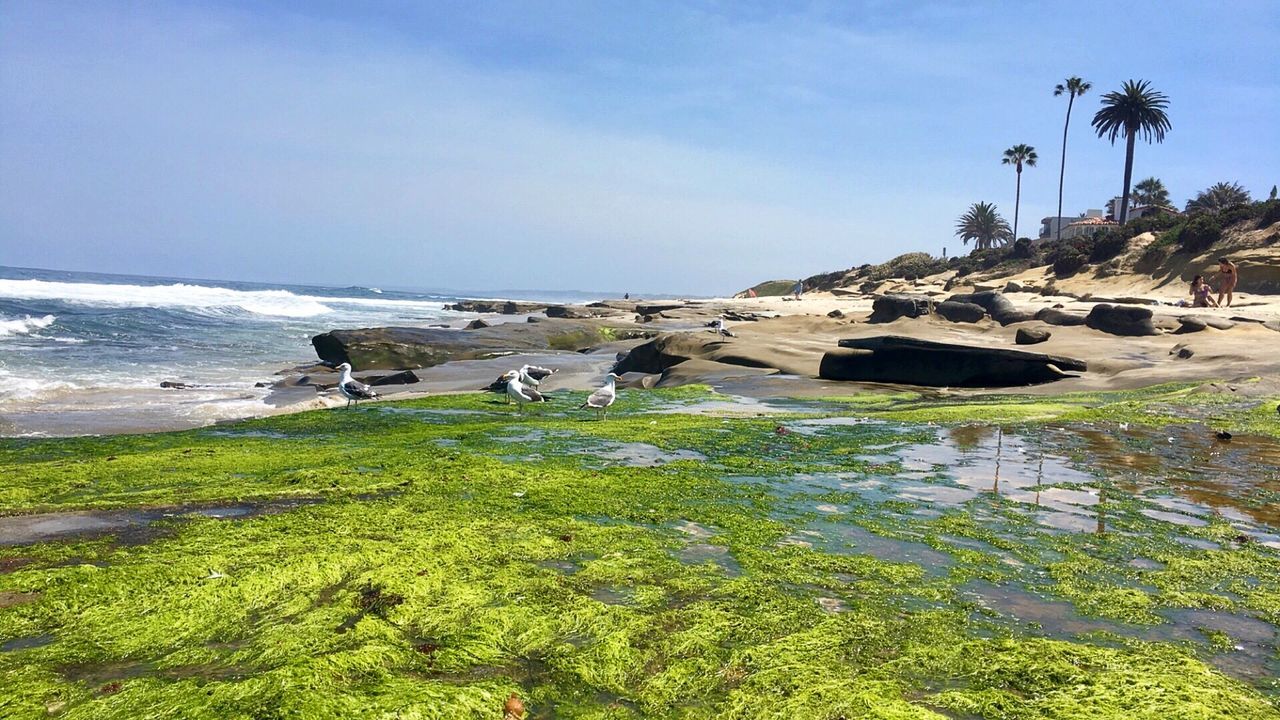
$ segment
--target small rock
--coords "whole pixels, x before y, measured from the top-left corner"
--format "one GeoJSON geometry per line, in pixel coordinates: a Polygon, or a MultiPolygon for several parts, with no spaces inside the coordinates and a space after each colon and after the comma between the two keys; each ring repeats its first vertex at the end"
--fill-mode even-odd
{"type": "Polygon", "coordinates": [[[1184,344],[1178,344],[1171,349],[1169,354],[1175,355],[1180,359],[1188,359],[1194,356],[1194,350],[1184,344]]]}
{"type": "Polygon", "coordinates": [[[1015,339],[1015,343],[1019,345],[1029,345],[1041,343],[1046,341],[1052,336],[1050,331],[1040,328],[1019,328],[1016,333],[1015,339]]]}
{"type": "Polygon", "coordinates": [[[171,389],[188,389],[192,387],[186,383],[178,381],[163,381],[158,385],[162,388],[171,389]]]}
{"type": "Polygon", "coordinates": [[[1215,433],[1216,438],[1221,441],[1230,441],[1233,437],[1232,433],[1224,430],[1220,430],[1215,433]]]}
{"type": "Polygon", "coordinates": [[[477,318],[466,325],[464,329],[471,330],[486,328],[492,325],[482,319],[477,318]]]}
{"type": "Polygon", "coordinates": [[[1004,293],[1010,293],[1021,292],[1024,290],[1023,286],[1018,283],[1013,281],[1009,281],[1006,285],[1003,290],[1004,293]]]}
{"type": "Polygon", "coordinates": [[[835,309],[828,313],[826,317],[837,319],[845,318],[845,314],[839,309],[835,309]]]}

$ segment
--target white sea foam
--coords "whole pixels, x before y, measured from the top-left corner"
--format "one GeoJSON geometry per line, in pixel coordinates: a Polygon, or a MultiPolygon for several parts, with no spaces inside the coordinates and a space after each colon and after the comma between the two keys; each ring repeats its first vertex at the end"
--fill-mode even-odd
{"type": "Polygon", "coordinates": [[[55,315],[46,315],[42,317],[35,317],[27,316],[21,319],[0,319],[0,337],[15,335],[23,335],[51,326],[56,320],[55,315]]]}
{"type": "Polygon", "coordinates": [[[338,305],[374,308],[412,308],[416,310],[439,312],[443,304],[434,301],[333,297],[322,297],[296,294],[285,290],[246,291],[220,287],[188,284],[146,285],[56,282],[40,280],[18,280],[0,279],[0,297],[25,300],[57,300],[76,304],[121,307],[175,308],[212,310],[237,309],[256,315],[302,318],[336,312],[332,306],[338,305]]]}

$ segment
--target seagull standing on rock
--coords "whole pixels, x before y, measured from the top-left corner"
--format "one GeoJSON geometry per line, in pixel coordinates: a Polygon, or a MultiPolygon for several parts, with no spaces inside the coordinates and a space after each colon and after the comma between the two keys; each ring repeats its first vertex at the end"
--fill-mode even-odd
{"type": "Polygon", "coordinates": [[[713,325],[713,331],[724,337],[735,337],[735,335],[726,328],[723,317],[717,317],[713,325]]]}
{"type": "Polygon", "coordinates": [[[603,418],[607,418],[607,410],[614,402],[616,398],[616,382],[621,377],[613,373],[609,373],[606,377],[604,386],[592,393],[578,409],[590,408],[596,410],[598,418],[603,412],[603,418]]]}
{"type": "Polygon", "coordinates": [[[521,371],[512,369],[503,376],[507,379],[506,393],[509,400],[515,400],[521,413],[526,403],[535,403],[546,402],[545,398],[534,388],[525,386],[520,379],[521,371]]]}
{"type": "Polygon", "coordinates": [[[342,372],[338,387],[342,395],[346,397],[348,409],[354,403],[358,405],[359,400],[367,400],[376,399],[380,397],[370,386],[356,380],[352,376],[352,366],[348,363],[342,363],[337,368],[342,372]]]}

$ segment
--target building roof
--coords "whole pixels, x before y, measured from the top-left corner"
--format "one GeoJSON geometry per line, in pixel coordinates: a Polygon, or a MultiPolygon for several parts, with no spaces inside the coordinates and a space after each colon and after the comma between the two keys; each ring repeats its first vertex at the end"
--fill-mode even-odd
{"type": "Polygon", "coordinates": [[[1068,224],[1067,227],[1078,225],[1118,225],[1118,222],[1097,217],[1086,217],[1078,219],[1077,221],[1068,224]]]}

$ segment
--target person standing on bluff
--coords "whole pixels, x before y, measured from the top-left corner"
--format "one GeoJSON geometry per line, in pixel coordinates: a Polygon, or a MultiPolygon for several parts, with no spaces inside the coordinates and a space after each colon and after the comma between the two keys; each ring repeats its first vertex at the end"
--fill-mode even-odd
{"type": "Polygon", "coordinates": [[[804,291],[804,285],[803,281],[797,281],[792,290],[794,294],[796,301],[800,299],[802,294],[804,291]]]}
{"type": "Polygon", "coordinates": [[[1224,307],[1228,307],[1232,304],[1233,292],[1238,280],[1238,267],[1226,257],[1219,258],[1219,259],[1219,283],[1217,304],[1224,307]],[[1223,306],[1223,298],[1225,294],[1226,302],[1223,306]]]}

